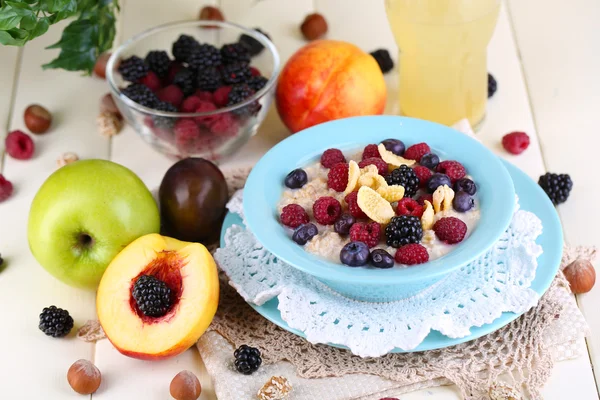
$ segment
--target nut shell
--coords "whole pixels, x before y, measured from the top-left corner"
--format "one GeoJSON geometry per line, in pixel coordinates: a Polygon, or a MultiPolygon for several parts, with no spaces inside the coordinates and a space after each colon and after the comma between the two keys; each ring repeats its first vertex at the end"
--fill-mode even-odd
{"type": "Polygon", "coordinates": [[[99,387],[101,383],[101,374],[98,368],[88,360],[80,359],[71,365],[67,374],[67,379],[69,384],[75,392],[86,395],[94,393],[99,387]]]}
{"type": "Polygon", "coordinates": [[[178,373],[171,382],[170,387],[170,395],[176,400],[194,400],[198,399],[201,393],[201,385],[195,374],[187,370],[185,370],[178,373]]]}
{"type": "Polygon", "coordinates": [[[312,40],[310,41],[320,38],[327,33],[328,29],[328,25],[325,19],[322,15],[317,13],[313,13],[306,16],[303,22],[300,27],[302,33],[306,40],[312,40]]]}
{"type": "Polygon", "coordinates": [[[24,122],[27,127],[32,133],[39,134],[45,133],[49,128],[51,124],[52,120],[52,116],[48,110],[42,106],[37,104],[34,104],[27,107],[24,112],[24,122]]]}
{"type": "MultiPolygon", "coordinates": [[[[199,16],[199,20],[225,21],[224,16],[219,8],[211,6],[204,6],[200,11],[199,16]]],[[[204,26],[204,28],[217,28],[217,26],[204,26]]]]}
{"type": "Polygon", "coordinates": [[[98,57],[94,66],[94,74],[98,77],[104,79],[105,79],[106,75],[106,66],[107,62],[111,55],[112,54],[107,52],[102,54],[98,57]]]}
{"type": "Polygon", "coordinates": [[[595,284],[596,276],[595,270],[592,264],[589,260],[578,258],[566,267],[564,268],[563,272],[570,285],[571,291],[575,294],[580,294],[589,292],[595,284]]]}

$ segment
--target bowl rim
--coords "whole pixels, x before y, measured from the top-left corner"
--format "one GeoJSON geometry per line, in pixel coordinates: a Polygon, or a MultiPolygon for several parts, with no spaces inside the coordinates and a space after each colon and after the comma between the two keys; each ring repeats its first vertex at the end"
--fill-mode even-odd
{"type": "Polygon", "coordinates": [[[281,60],[278,52],[272,41],[265,35],[253,29],[237,24],[223,21],[201,20],[189,20],[185,21],[178,21],[162,24],[148,29],[136,34],[121,44],[110,56],[106,66],[106,77],[113,95],[117,97],[130,107],[146,114],[168,117],[179,118],[209,116],[229,112],[246,106],[261,98],[270,91],[277,81],[281,68],[281,60]],[[211,29],[232,28],[240,30],[240,33],[248,35],[259,41],[264,47],[270,51],[274,62],[272,74],[263,88],[242,102],[228,107],[219,108],[214,111],[195,113],[172,112],[156,110],[137,103],[125,96],[115,82],[115,66],[125,51],[134,44],[147,37],[175,27],[190,27],[188,26],[206,27],[211,29]]]}
{"type": "MultiPolygon", "coordinates": [[[[439,278],[475,260],[494,244],[510,224],[515,208],[515,189],[509,173],[499,158],[479,141],[444,125],[408,117],[392,116],[360,116],[331,121],[308,128],[285,139],[269,150],[252,169],[244,187],[243,206],[245,218],[248,227],[267,250],[283,261],[304,272],[325,280],[370,285],[407,283],[439,278]],[[389,132],[380,132],[383,125],[390,131],[404,125],[409,133],[419,128],[430,130],[430,141],[434,136],[440,141],[452,140],[451,145],[455,147],[461,146],[461,153],[466,145],[474,155],[458,161],[468,163],[485,164],[481,171],[485,171],[487,177],[492,170],[492,175],[485,184],[487,188],[480,186],[478,191],[491,194],[481,204],[482,214],[475,231],[455,249],[443,256],[423,264],[402,268],[382,269],[344,266],[308,252],[285,237],[286,242],[277,237],[283,229],[276,216],[275,206],[267,197],[268,185],[274,185],[279,199],[283,190],[283,178],[288,171],[316,161],[315,156],[332,146],[347,150],[390,137],[389,132]],[[303,147],[312,147],[312,152],[288,163],[286,172],[276,177],[277,169],[271,165],[284,151],[287,158],[291,156],[290,151],[298,151],[303,147]],[[353,136],[347,131],[360,127],[365,136],[353,136]],[[331,137],[339,138],[345,135],[346,139],[333,144],[331,137]],[[315,134],[323,139],[316,141],[312,139],[315,134]],[[367,130],[371,126],[378,127],[367,130]],[[481,225],[487,221],[487,226],[481,225]]],[[[420,140],[418,131],[413,137],[415,143],[428,140],[420,140]]],[[[443,154],[445,149],[441,146],[435,146],[437,150],[443,154]]],[[[476,175],[485,173],[478,171],[476,175]]]]}

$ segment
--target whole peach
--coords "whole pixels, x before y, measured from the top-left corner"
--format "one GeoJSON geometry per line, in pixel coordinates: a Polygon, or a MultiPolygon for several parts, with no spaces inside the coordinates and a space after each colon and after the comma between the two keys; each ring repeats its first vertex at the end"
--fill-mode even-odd
{"type": "Polygon", "coordinates": [[[276,104],[278,112],[284,123],[293,133],[323,122],[354,116],[383,114],[386,101],[386,86],[381,70],[373,57],[350,43],[331,40],[317,40],[299,49],[288,61],[282,70],[276,92],[276,104]]]}

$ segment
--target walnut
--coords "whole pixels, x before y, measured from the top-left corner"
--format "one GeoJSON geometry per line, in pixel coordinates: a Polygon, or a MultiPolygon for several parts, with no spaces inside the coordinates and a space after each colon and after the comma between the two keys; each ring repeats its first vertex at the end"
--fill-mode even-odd
{"type": "Polygon", "coordinates": [[[281,376],[272,376],[264,385],[259,391],[257,395],[258,399],[263,400],[282,400],[287,398],[292,389],[292,385],[285,377],[281,376]]]}
{"type": "Polygon", "coordinates": [[[101,112],[97,118],[97,123],[99,132],[104,136],[111,137],[119,133],[123,125],[116,114],[108,112],[101,112]]]}
{"type": "Polygon", "coordinates": [[[57,159],[57,163],[58,167],[61,167],[79,160],[79,158],[77,154],[72,152],[67,152],[63,154],[62,154],[60,158],[57,159]]]}

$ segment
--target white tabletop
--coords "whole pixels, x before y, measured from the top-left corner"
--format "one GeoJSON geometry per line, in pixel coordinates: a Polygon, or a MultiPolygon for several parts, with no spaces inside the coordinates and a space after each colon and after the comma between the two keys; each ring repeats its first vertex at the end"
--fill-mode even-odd
{"type": "MultiPolygon", "coordinates": [[[[13,129],[23,129],[22,110],[31,103],[41,103],[54,112],[55,120],[51,132],[35,138],[37,148],[34,160],[20,161],[5,157],[0,165],[3,173],[15,186],[14,196],[0,205],[0,251],[7,265],[0,273],[0,302],[3,320],[0,332],[0,399],[57,399],[80,398],[67,385],[66,370],[76,359],[83,358],[93,360],[103,373],[103,384],[93,399],[167,399],[170,379],[182,369],[192,370],[200,377],[203,387],[202,400],[215,399],[209,377],[195,347],[174,359],[158,362],[145,362],[121,356],[107,340],[92,345],[73,338],[54,340],[43,335],[37,328],[39,311],[52,304],[69,309],[78,327],[89,319],[95,319],[95,293],[71,288],[55,280],[39,266],[29,251],[26,238],[26,222],[30,203],[39,186],[56,168],[56,160],[63,152],[74,151],[82,158],[105,158],[123,164],[137,173],[150,188],[155,188],[172,161],[154,152],[129,127],[111,140],[98,135],[95,123],[99,98],[109,90],[104,81],[64,71],[43,71],[40,66],[56,54],[43,48],[57,41],[61,29],[54,28],[22,49],[0,47],[0,136],[13,129]]],[[[535,179],[546,171],[570,174],[575,183],[570,199],[558,208],[568,243],[589,245],[600,244],[600,214],[596,209],[600,193],[599,177],[595,166],[600,122],[600,43],[599,39],[600,0],[581,0],[567,4],[557,0],[509,0],[504,5],[489,51],[489,69],[497,78],[499,90],[489,103],[487,119],[477,136],[500,156],[514,163],[535,179]],[[500,146],[500,137],[513,130],[527,131],[532,140],[530,148],[521,156],[509,156],[500,146]]],[[[219,5],[228,20],[252,27],[260,27],[271,35],[284,60],[305,43],[297,28],[306,14],[317,11],[325,15],[330,27],[328,38],[350,41],[368,52],[384,46],[394,55],[395,46],[381,0],[221,0],[204,3],[219,5]]],[[[578,302],[593,332],[592,336],[579,344],[586,355],[574,360],[558,363],[543,392],[548,400],[581,399],[599,399],[593,366],[600,367],[600,315],[594,308],[600,301],[600,288],[578,297],[578,302]]],[[[197,1],[181,0],[169,3],[145,0],[121,0],[122,9],[116,43],[156,24],[195,18],[200,7],[197,1]]],[[[235,158],[221,165],[225,169],[252,164],[271,146],[288,135],[273,109],[257,135],[235,158]]],[[[402,399],[459,399],[458,393],[450,386],[403,395],[402,399]]],[[[397,113],[396,71],[386,75],[389,96],[386,113],[397,113]]]]}

